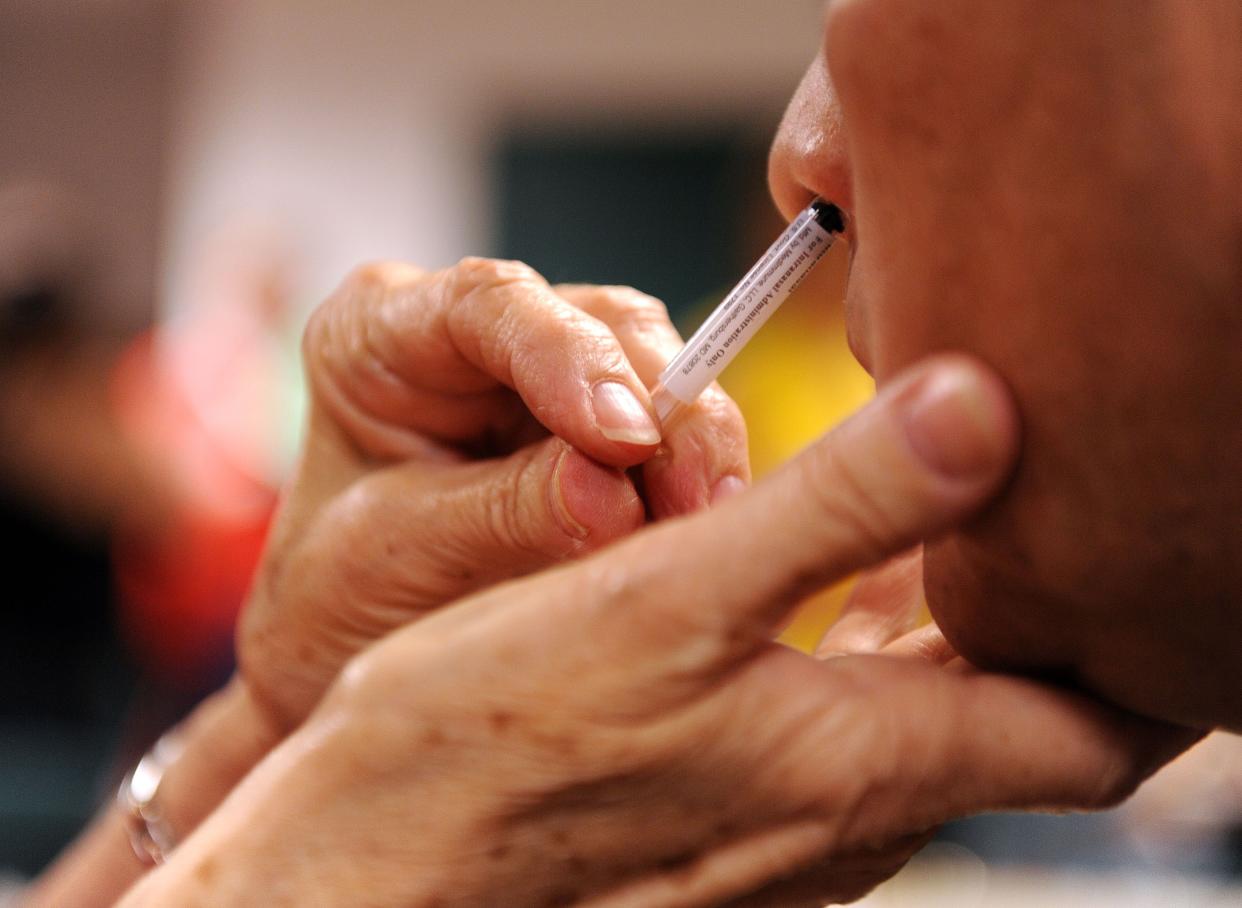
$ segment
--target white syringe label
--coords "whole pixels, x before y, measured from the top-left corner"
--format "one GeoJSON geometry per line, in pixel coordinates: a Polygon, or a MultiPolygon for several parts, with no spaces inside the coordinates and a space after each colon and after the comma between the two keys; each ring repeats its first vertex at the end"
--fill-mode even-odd
{"type": "Polygon", "coordinates": [[[660,383],[682,403],[691,404],[723,370],[800,283],[811,269],[827,252],[833,243],[834,235],[825,230],[808,210],[795,220],[761,260],[729,294],[660,375],[660,383]]]}

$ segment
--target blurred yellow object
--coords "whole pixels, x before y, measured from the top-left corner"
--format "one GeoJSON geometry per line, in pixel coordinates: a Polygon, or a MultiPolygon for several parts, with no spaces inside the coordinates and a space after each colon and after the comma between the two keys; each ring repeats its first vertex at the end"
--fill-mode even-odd
{"type": "MultiPolygon", "coordinates": [[[[843,302],[848,250],[844,244],[836,246],[723,375],[722,385],[741,407],[749,429],[751,455],[756,477],[763,476],[863,404],[875,392],[872,380],[856,362],[847,346],[843,302]]],[[[779,639],[790,645],[809,652],[839,611],[853,581],[846,581],[818,594],[802,606],[779,639]]]]}

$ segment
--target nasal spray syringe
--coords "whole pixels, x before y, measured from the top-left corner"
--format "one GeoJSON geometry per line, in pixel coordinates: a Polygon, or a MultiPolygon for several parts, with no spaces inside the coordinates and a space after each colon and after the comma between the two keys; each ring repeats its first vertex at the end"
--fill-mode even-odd
{"type": "Polygon", "coordinates": [[[793,220],[786,230],[713,312],[665,368],[651,392],[652,400],[661,424],[667,426],[685,406],[692,404],[709,384],[714,381],[827,252],[845,229],[843,214],[835,205],[817,200],[793,220]]]}

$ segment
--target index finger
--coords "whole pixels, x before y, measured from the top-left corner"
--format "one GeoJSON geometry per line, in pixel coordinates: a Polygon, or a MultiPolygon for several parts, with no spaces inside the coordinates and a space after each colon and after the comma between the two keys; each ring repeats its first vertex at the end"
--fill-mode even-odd
{"type": "Polygon", "coordinates": [[[368,454],[405,457],[411,432],[455,444],[511,432],[526,411],[553,433],[602,463],[625,468],[650,457],[661,439],[648,394],[609,327],[556,295],[539,274],[521,263],[470,258],[442,272],[428,273],[403,265],[384,263],[359,268],[314,316],[307,329],[304,350],[313,396],[368,454]]]}
{"type": "MultiPolygon", "coordinates": [[[[750,480],[746,426],[738,407],[717,384],[713,382],[676,422],[662,427],[664,438],[658,452],[642,466],[647,505],[653,517],[658,519],[696,511],[746,487],[750,480]]],[[[648,388],[654,386],[667,363],[682,349],[683,342],[661,301],[632,288],[619,286],[557,285],[554,289],[561,296],[609,326],[617,338],[636,373],[648,388]]]]}

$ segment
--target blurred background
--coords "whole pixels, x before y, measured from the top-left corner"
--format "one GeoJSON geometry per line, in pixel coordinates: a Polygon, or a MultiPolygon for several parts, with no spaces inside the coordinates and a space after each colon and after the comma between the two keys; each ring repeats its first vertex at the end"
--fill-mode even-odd
{"type": "MultiPolygon", "coordinates": [[[[0,610],[0,871],[18,879],[34,875],[95,811],[148,743],[231,671],[230,637],[279,487],[295,453],[303,407],[296,343],[306,315],[357,262],[390,257],[438,268],[473,253],[524,259],[551,279],[632,284],[665,299],[684,329],[692,329],[782,227],[765,193],[766,145],[819,37],[820,0],[574,0],[199,0],[0,0],[0,533],[6,582],[0,610]]],[[[1236,904],[1242,864],[1242,761],[1236,739],[1216,735],[1119,810],[1091,817],[986,817],[952,826],[902,875],[870,897],[874,905],[1236,904]]],[[[845,348],[840,309],[846,251],[838,248],[732,368],[725,382],[748,416],[757,471],[769,469],[867,398],[872,388],[845,348]]],[[[810,646],[844,595],[836,589],[808,604],[784,635],[792,645],[810,646]]]]}

